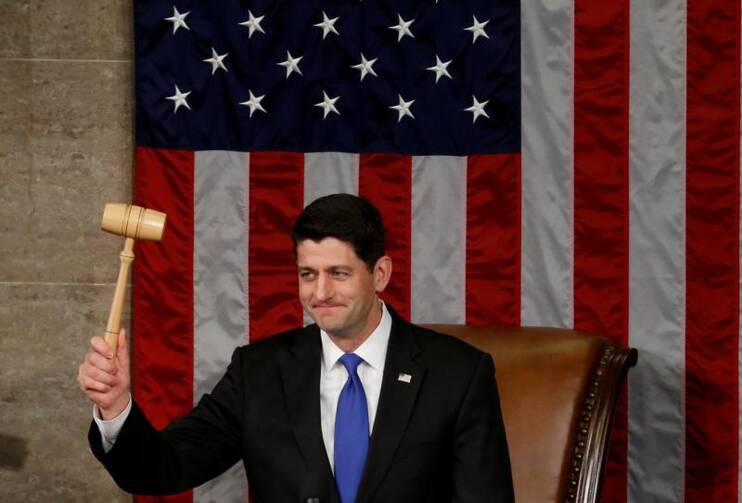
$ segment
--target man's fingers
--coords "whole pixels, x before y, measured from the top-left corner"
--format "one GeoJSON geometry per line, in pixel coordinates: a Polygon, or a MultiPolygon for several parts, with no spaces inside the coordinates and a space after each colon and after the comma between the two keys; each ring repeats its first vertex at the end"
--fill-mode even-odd
{"type": "Polygon", "coordinates": [[[90,341],[90,346],[93,351],[102,355],[107,359],[111,359],[113,356],[113,352],[103,338],[99,336],[94,336],[90,341]]]}
{"type": "Polygon", "coordinates": [[[78,385],[85,395],[102,410],[110,407],[119,401],[124,393],[128,393],[129,379],[129,363],[128,350],[125,331],[119,333],[117,358],[113,358],[113,353],[111,349],[102,337],[97,336],[90,339],[90,347],[78,369],[78,385]]]}
{"type": "Polygon", "coordinates": [[[99,369],[110,374],[116,374],[116,367],[112,361],[99,353],[95,352],[89,352],[86,356],[86,361],[90,367],[98,368],[99,369]]]}
{"type": "Polygon", "coordinates": [[[112,386],[116,385],[119,380],[118,377],[102,370],[95,368],[90,368],[86,376],[96,381],[107,385],[112,387],[112,386]]]}
{"type": "Polygon", "coordinates": [[[85,387],[88,386],[90,381],[98,382],[106,385],[110,387],[117,385],[120,381],[120,379],[117,375],[109,373],[93,366],[85,362],[79,366],[78,373],[78,381],[81,387],[85,387]]]}
{"type": "Polygon", "coordinates": [[[102,382],[96,380],[88,376],[80,376],[79,382],[81,389],[85,392],[93,391],[102,393],[106,393],[111,390],[111,386],[102,382]]]}

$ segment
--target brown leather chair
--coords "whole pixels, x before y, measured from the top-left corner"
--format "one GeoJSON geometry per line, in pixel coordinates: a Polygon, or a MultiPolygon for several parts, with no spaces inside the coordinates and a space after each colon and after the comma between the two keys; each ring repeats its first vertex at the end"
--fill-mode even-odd
{"type": "Polygon", "coordinates": [[[491,354],[495,361],[497,380],[508,441],[517,503],[596,503],[599,499],[613,413],[628,370],[637,360],[637,350],[619,348],[606,338],[573,330],[546,328],[513,328],[473,327],[457,325],[426,325],[436,330],[456,336],[491,354]]]}

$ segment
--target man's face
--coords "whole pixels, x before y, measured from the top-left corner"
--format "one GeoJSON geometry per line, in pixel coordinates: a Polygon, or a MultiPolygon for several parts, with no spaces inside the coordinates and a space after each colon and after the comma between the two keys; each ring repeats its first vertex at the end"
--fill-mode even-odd
{"type": "Polygon", "coordinates": [[[350,244],[328,236],[319,242],[304,240],[297,245],[297,262],[299,277],[299,295],[304,308],[317,324],[331,336],[343,339],[365,338],[377,325],[380,315],[377,294],[385,288],[391,271],[391,263],[389,257],[381,257],[375,266],[373,271],[369,271],[365,263],[358,257],[350,244]]]}

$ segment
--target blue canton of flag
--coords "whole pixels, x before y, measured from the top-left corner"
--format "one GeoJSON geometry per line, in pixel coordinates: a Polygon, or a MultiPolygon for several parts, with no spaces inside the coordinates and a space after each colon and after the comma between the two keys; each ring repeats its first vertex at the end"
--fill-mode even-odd
{"type": "Polygon", "coordinates": [[[505,0],[435,1],[278,1],[262,0],[249,2],[145,1],[136,2],[136,59],[137,143],[141,146],[198,150],[279,150],[283,151],[392,152],[414,155],[460,155],[519,152],[520,146],[520,98],[519,3],[505,0]]]}

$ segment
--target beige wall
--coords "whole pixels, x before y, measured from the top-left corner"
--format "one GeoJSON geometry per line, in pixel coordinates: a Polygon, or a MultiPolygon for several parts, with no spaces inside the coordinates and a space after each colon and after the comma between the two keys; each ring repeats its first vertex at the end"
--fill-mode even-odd
{"type": "Polygon", "coordinates": [[[132,187],[133,85],[131,0],[0,0],[0,502],[129,501],[91,456],[85,439],[92,408],[77,388],[74,377],[90,336],[102,333],[115,278],[120,240],[98,230],[101,210],[105,201],[129,201],[132,187]]]}

